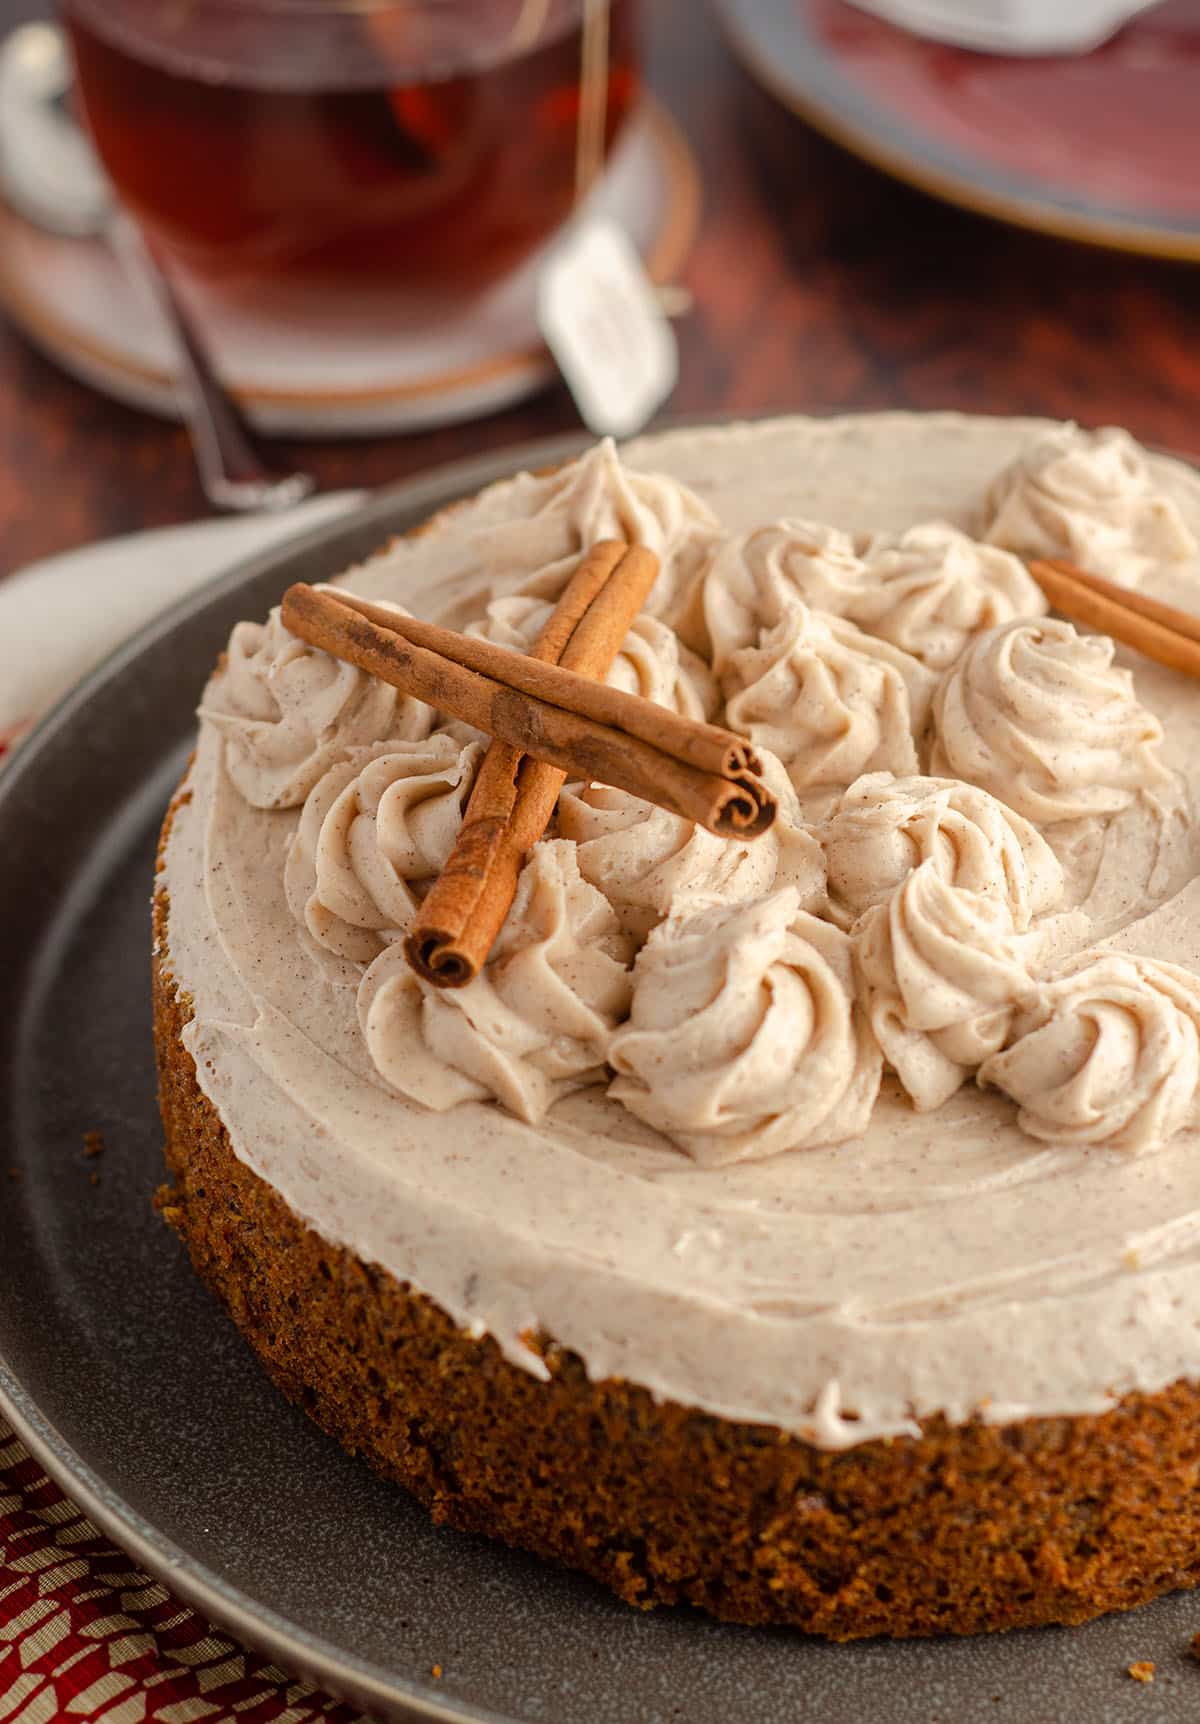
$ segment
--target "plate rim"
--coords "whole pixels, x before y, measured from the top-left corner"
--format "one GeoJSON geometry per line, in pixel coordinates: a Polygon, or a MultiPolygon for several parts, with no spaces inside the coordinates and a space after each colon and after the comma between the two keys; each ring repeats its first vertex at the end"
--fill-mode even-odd
{"type": "MultiPolygon", "coordinates": [[[[1037,195],[982,185],[951,167],[941,167],[923,158],[918,147],[923,136],[896,118],[891,121],[897,136],[891,152],[867,124],[848,117],[820,89],[815,77],[784,70],[765,47],[753,7],[746,9],[727,0],[713,0],[718,20],[732,52],[755,81],[786,109],[840,147],[890,177],[949,204],[1017,228],[1110,251],[1148,256],[1171,262],[1200,262],[1200,225],[1182,228],[1076,211],[1037,195]]],[[[820,53],[822,62],[839,70],[837,61],[816,45],[803,13],[798,21],[811,54],[820,53]]]]}
{"type": "MultiPolygon", "coordinates": [[[[422,1684],[398,1682],[382,1668],[292,1624],[270,1606],[253,1598],[154,1528],[78,1453],[24,1385],[0,1349],[0,1412],[33,1458],[107,1536],[186,1603],[289,1671],[313,1680],[333,1696],[405,1724],[512,1724],[501,1713],[445,1698],[422,1684]]],[[[0,777],[0,831],[20,783],[38,768],[42,750],[71,728],[103,689],[129,673],[160,638],[204,612],[210,605],[279,566],[281,575],[296,557],[377,524],[382,542],[408,517],[414,526],[463,497],[526,468],[543,467],[572,457],[593,440],[581,433],[568,433],[457,460],[369,494],[362,503],[329,521],[299,531],[279,544],[241,558],[159,613],[114,649],[44,715],[0,777]]]]}

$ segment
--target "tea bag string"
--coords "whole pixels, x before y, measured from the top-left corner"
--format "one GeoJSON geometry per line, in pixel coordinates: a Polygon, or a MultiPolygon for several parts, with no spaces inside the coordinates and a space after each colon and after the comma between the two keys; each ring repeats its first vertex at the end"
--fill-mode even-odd
{"type": "Polygon", "coordinates": [[[583,0],[583,19],[580,86],[580,104],[576,162],[576,204],[582,203],[601,174],[604,165],[610,70],[609,0],[583,0]]]}
{"type": "MultiPolygon", "coordinates": [[[[584,0],[581,39],[580,98],[577,136],[575,201],[578,206],[583,202],[604,169],[610,69],[610,0],[584,0]]],[[[533,49],[544,31],[550,12],[551,0],[524,0],[509,41],[514,52],[527,52],[533,49]]]]}

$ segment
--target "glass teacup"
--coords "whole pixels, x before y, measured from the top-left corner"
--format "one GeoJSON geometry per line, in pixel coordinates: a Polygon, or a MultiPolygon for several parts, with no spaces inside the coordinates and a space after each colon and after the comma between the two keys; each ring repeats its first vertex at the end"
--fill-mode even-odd
{"type": "Polygon", "coordinates": [[[76,59],[82,107],[101,158],[125,203],[158,247],[202,279],[250,288],[282,280],[336,287],[339,280],[460,290],[504,274],[553,233],[588,190],[637,97],[635,0],[61,0],[76,59]]]}

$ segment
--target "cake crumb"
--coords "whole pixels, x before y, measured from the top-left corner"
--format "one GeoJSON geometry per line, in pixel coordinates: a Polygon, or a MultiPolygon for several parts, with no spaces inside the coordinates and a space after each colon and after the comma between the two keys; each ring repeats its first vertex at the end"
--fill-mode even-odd
{"type": "Polygon", "coordinates": [[[89,1175],[89,1184],[94,1187],[100,1183],[100,1174],[96,1171],[92,1171],[89,1175]]]}
{"type": "Polygon", "coordinates": [[[1200,1662],[1200,1631],[1199,1631],[1191,1637],[1190,1648],[1191,1656],[1200,1662]]]}
{"type": "Polygon", "coordinates": [[[14,1165],[9,1165],[6,1170],[8,1179],[14,1183],[19,1182],[22,1176],[20,1168],[14,1165]]]}
{"type": "Polygon", "coordinates": [[[1154,1661],[1140,1660],[1130,1664],[1127,1669],[1128,1676],[1139,1683],[1151,1683],[1155,1681],[1156,1667],[1154,1661]]]}
{"type": "Polygon", "coordinates": [[[431,1674],[436,1679],[441,1679],[443,1672],[443,1666],[439,1663],[434,1663],[431,1668],[431,1674]]]}
{"type": "Polygon", "coordinates": [[[106,1146],[104,1138],[101,1132],[97,1130],[93,1130],[83,1133],[83,1153],[86,1158],[95,1158],[104,1153],[106,1146]]]}

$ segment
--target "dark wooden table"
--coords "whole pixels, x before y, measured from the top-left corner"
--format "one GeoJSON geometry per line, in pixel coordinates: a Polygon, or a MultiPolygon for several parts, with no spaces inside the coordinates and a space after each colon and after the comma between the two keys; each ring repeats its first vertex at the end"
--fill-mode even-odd
{"type": "MultiPolygon", "coordinates": [[[[649,79],[684,125],[701,162],[706,200],[701,238],[684,276],[696,305],[681,327],[683,370],[672,413],[951,407],[1000,413],[1034,412],[1126,425],[1144,440],[1200,453],[1200,275],[1194,268],[1114,255],[1024,234],[939,205],[845,156],[759,95],[732,63],[701,0],[647,0],[649,79]]],[[[109,402],[59,374],[0,320],[0,575],[45,554],[115,533],[204,514],[184,432],[109,402]]],[[[329,487],[383,483],[452,458],[571,428],[577,423],[566,392],[559,387],[516,409],[465,427],[369,442],[316,442],[298,447],[298,457],[329,487]]],[[[48,10],[42,0],[0,0],[0,29],[48,10]]]]}

